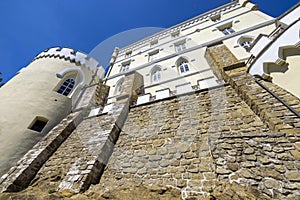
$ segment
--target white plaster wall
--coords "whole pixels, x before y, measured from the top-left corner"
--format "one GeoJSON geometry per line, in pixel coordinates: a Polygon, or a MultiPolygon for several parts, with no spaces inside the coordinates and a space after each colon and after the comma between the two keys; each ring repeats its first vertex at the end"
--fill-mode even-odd
{"type": "MultiPolygon", "coordinates": [[[[198,80],[214,76],[212,72],[198,73],[194,75],[185,77],[179,73],[175,65],[176,60],[181,56],[188,58],[191,73],[210,68],[204,57],[206,43],[217,40],[222,38],[225,44],[239,60],[246,60],[250,55],[243,47],[238,46],[237,41],[241,35],[249,34],[255,37],[260,33],[268,33],[272,31],[274,26],[268,26],[245,33],[234,36],[226,36],[217,28],[225,24],[232,24],[232,28],[237,32],[256,26],[273,19],[273,18],[257,10],[251,10],[256,7],[248,2],[244,8],[242,1],[240,4],[209,13],[198,20],[180,24],[181,29],[174,28],[173,32],[179,29],[179,37],[173,38],[171,32],[164,35],[158,40],[158,44],[150,46],[150,42],[140,41],[141,46],[135,47],[126,47],[120,50],[110,74],[110,78],[106,83],[111,87],[109,97],[114,97],[115,85],[118,78],[113,76],[121,76],[120,72],[123,63],[127,61],[131,61],[130,70],[135,70],[144,76],[145,92],[154,95],[157,90],[168,88],[172,91],[176,89],[176,86],[189,81],[192,85],[197,85],[198,80]],[[151,69],[156,65],[161,66],[162,72],[161,86],[151,82],[151,69]],[[198,49],[187,52],[182,52],[176,53],[175,48],[175,44],[184,40],[187,48],[188,49],[197,47],[198,49]],[[155,50],[160,50],[157,59],[163,59],[158,62],[149,63],[149,54],[155,50]],[[221,21],[215,22],[209,19],[216,14],[220,14],[221,21]],[[125,53],[130,50],[132,51],[132,56],[125,59],[125,53]],[[230,39],[223,39],[227,37],[230,39]],[[180,78],[176,80],[171,79],[180,78]],[[167,82],[163,81],[170,80],[167,82]]],[[[112,102],[114,98],[110,98],[107,102],[112,102]]]]}
{"type": "Polygon", "coordinates": [[[271,73],[272,78],[273,78],[272,82],[280,86],[293,94],[297,97],[300,98],[300,81],[299,77],[300,71],[300,56],[298,55],[294,55],[296,56],[291,56],[286,58],[287,63],[289,63],[288,70],[284,73],[279,72],[275,73],[271,73]]]}
{"type": "MultiPolygon", "coordinates": [[[[37,142],[42,137],[52,128],[62,120],[66,115],[70,113],[72,104],[72,99],[63,95],[57,93],[54,89],[61,80],[55,75],[58,73],[68,68],[81,68],[74,63],[71,63],[62,59],[48,58],[42,58],[31,63],[18,74],[8,82],[4,86],[0,88],[0,108],[1,112],[0,119],[0,175],[11,166],[37,142]],[[49,121],[41,133],[27,129],[28,128],[37,115],[47,118],[49,121]]],[[[84,67],[82,69],[85,76],[85,84],[92,80],[91,79],[92,72],[84,67]]]]}
{"type": "Polygon", "coordinates": [[[264,72],[263,67],[264,63],[275,63],[276,61],[279,57],[279,48],[281,47],[288,46],[292,46],[296,44],[300,41],[299,35],[300,25],[300,21],[296,23],[283,33],[280,37],[275,40],[263,54],[254,61],[250,68],[249,72],[254,75],[262,75],[264,72]]]}

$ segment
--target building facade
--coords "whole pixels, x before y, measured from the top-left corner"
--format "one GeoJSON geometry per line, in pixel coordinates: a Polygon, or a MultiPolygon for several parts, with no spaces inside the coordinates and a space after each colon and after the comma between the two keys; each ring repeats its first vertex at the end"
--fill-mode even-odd
{"type": "MultiPolygon", "coordinates": [[[[18,152],[20,160],[0,177],[1,198],[22,198],[29,194],[33,197],[49,198],[98,199],[199,199],[203,198],[222,199],[300,199],[300,104],[297,74],[299,61],[299,3],[275,20],[258,10],[258,6],[247,0],[231,1],[231,2],[122,48],[115,48],[110,61],[110,69],[104,78],[104,68],[99,67],[97,62],[85,55],[67,48],[55,48],[47,50],[36,57],[32,63],[12,80],[0,89],[0,102],[9,102],[11,97],[29,103],[33,97],[37,102],[18,105],[21,114],[9,112],[8,118],[1,118],[1,137],[9,142],[9,135],[19,139],[10,152],[18,152]],[[27,144],[23,136],[25,131],[43,135],[21,151],[16,147],[22,143],[27,144]],[[21,129],[8,134],[9,127],[21,129]],[[5,120],[14,122],[4,126],[5,120]],[[37,72],[39,79],[32,81],[37,72]],[[14,88],[22,88],[17,93],[14,88]]],[[[13,99],[9,107],[17,104],[13,99]]],[[[7,147],[0,143],[4,151],[7,147]]]]}
{"type": "Polygon", "coordinates": [[[146,95],[143,99],[158,98],[162,98],[161,94],[169,95],[173,94],[192,91],[196,88],[202,89],[215,86],[222,84],[222,80],[219,80],[213,73],[204,56],[207,47],[218,43],[223,42],[236,57],[240,61],[245,61],[250,55],[247,51],[252,41],[261,33],[268,33],[275,28],[274,19],[258,10],[257,6],[248,1],[234,1],[225,5],[195,17],[128,46],[115,51],[111,61],[111,68],[105,79],[106,84],[111,87],[108,99],[108,103],[113,102],[119,91],[123,81],[123,77],[127,72],[136,71],[144,76],[144,83],[143,90],[146,95]]]}

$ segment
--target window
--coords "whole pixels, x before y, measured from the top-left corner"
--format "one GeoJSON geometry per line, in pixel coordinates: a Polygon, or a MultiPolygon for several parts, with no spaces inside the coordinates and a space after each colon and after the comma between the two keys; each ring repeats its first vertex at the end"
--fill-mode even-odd
{"type": "Polygon", "coordinates": [[[158,58],[158,54],[159,52],[157,49],[156,51],[149,53],[149,60],[147,61],[151,62],[157,59],[158,58]]]}
{"type": "Polygon", "coordinates": [[[120,94],[122,90],[123,86],[124,78],[121,78],[117,83],[116,85],[115,94],[116,95],[120,94]]]}
{"type": "Polygon", "coordinates": [[[57,93],[67,96],[68,96],[74,87],[75,83],[75,80],[72,78],[67,78],[60,87],[57,91],[57,93]]]}
{"type": "Polygon", "coordinates": [[[179,65],[180,74],[181,73],[185,73],[189,71],[189,63],[188,65],[187,61],[182,61],[179,65]]]}
{"type": "Polygon", "coordinates": [[[237,43],[242,47],[247,50],[251,47],[252,42],[254,39],[254,37],[252,36],[242,36],[238,39],[237,43]]]}
{"type": "Polygon", "coordinates": [[[33,121],[29,127],[28,128],[28,129],[39,132],[43,132],[42,131],[46,125],[48,121],[49,120],[43,117],[37,116],[33,121]]]}
{"type": "Polygon", "coordinates": [[[233,27],[228,27],[220,30],[224,35],[228,35],[234,33],[235,31],[231,28],[233,27]]]}
{"type": "Polygon", "coordinates": [[[251,42],[249,41],[245,41],[241,43],[241,46],[246,49],[250,48],[251,44],[251,42]]]}
{"type": "Polygon", "coordinates": [[[121,92],[122,88],[122,86],[123,82],[122,82],[118,85],[117,90],[117,94],[119,94],[121,92]]]}
{"type": "Polygon", "coordinates": [[[184,43],[178,43],[180,44],[175,44],[175,48],[176,52],[180,52],[185,50],[186,48],[186,44],[184,43]]]}
{"type": "Polygon", "coordinates": [[[129,51],[125,53],[125,58],[129,58],[132,54],[132,51],[129,51]]]}
{"type": "Polygon", "coordinates": [[[127,64],[123,64],[122,67],[122,72],[124,72],[128,71],[130,67],[130,63],[125,63],[127,64]]]}
{"type": "Polygon", "coordinates": [[[185,73],[190,71],[188,61],[184,59],[180,59],[180,61],[176,63],[180,63],[178,65],[178,69],[180,73],[180,74],[185,73]]]}
{"type": "Polygon", "coordinates": [[[152,74],[152,82],[157,82],[161,80],[161,70],[162,69],[158,68],[154,70],[152,74]]]}

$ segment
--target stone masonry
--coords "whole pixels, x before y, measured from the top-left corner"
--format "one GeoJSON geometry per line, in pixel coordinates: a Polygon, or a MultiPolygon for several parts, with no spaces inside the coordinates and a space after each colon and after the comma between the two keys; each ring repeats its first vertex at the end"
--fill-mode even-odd
{"type": "MultiPolygon", "coordinates": [[[[300,199],[299,147],[300,143],[299,118],[269,93],[256,83],[251,75],[247,74],[247,68],[243,63],[239,63],[224,45],[218,45],[207,49],[206,57],[218,77],[225,80],[227,84],[223,87],[215,88],[205,91],[199,91],[189,95],[171,98],[142,105],[132,107],[114,151],[100,182],[103,188],[116,188],[132,181],[145,185],[155,185],[170,186],[181,191],[183,198],[207,196],[214,188],[218,181],[227,181],[252,186],[271,198],[286,199],[300,199]]],[[[281,88],[269,82],[260,79],[267,87],[299,112],[299,100],[281,88]]]]}
{"type": "MultiPolygon", "coordinates": [[[[122,91],[116,98],[116,102],[109,112],[87,117],[87,110],[103,105],[103,95],[100,101],[94,101],[94,89],[88,88],[72,114],[73,118],[80,115],[80,120],[75,123],[69,131],[63,131],[74,119],[70,116],[48,134],[34,149],[26,154],[16,167],[0,180],[2,191],[18,191],[30,185],[26,190],[29,194],[35,187],[48,194],[68,192],[72,194],[87,191],[83,194],[95,193],[94,189],[115,191],[127,184],[139,185],[143,188],[154,187],[162,188],[167,187],[179,192],[182,199],[199,199],[214,194],[214,190],[219,190],[220,182],[230,182],[234,187],[238,184],[244,187],[250,187],[262,192],[264,197],[258,195],[250,199],[286,199],[295,200],[300,198],[300,120],[291,110],[271,94],[275,94],[294,110],[300,112],[300,100],[276,85],[260,77],[254,78],[247,73],[247,68],[244,63],[239,63],[224,45],[220,44],[207,48],[205,57],[219,79],[225,81],[224,85],[179,96],[175,96],[135,106],[131,106],[142,91],[143,79],[137,72],[125,75],[122,91]],[[59,139],[57,143],[46,143],[46,141],[55,141],[59,139]],[[266,86],[267,90],[256,81],[266,86]],[[91,183],[97,186],[90,187],[91,183]],[[48,152],[46,155],[40,152],[48,152]]],[[[162,192],[169,189],[157,189],[162,192]]],[[[234,196],[227,194],[228,199],[234,196]]],[[[110,197],[105,195],[99,199],[110,197]]]]}

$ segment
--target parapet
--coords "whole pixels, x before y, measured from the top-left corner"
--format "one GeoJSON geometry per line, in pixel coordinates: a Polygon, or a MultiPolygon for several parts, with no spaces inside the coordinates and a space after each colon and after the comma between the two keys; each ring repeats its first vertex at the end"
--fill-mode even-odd
{"type": "Polygon", "coordinates": [[[74,62],[81,65],[85,66],[94,72],[98,71],[97,73],[101,79],[102,78],[103,78],[105,70],[100,64],[99,66],[99,62],[85,53],[80,51],[75,51],[74,49],[65,47],[64,48],[58,47],[54,47],[45,50],[36,56],[33,61],[39,59],[48,57],[52,57],[62,59],[69,60],[70,62],[74,62]]]}

